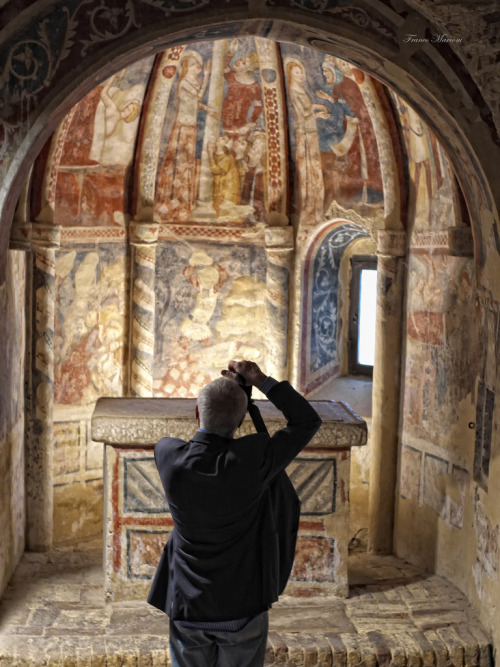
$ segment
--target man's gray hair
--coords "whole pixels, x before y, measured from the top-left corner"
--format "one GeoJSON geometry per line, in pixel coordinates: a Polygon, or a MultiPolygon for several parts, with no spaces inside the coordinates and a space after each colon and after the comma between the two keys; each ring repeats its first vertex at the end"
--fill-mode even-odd
{"type": "Polygon", "coordinates": [[[197,401],[200,423],[200,427],[226,438],[231,438],[245,416],[248,401],[245,393],[237,383],[229,378],[221,377],[202,388],[197,401]]]}

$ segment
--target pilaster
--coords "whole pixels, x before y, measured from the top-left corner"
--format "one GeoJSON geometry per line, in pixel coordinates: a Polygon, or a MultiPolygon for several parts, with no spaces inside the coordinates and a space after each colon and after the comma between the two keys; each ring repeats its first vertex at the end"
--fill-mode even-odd
{"type": "Polygon", "coordinates": [[[289,288],[292,262],[292,255],[294,247],[293,231],[291,227],[271,227],[266,229],[265,236],[267,262],[266,283],[266,336],[268,344],[266,369],[269,374],[279,380],[287,378],[287,359],[289,288]]]}

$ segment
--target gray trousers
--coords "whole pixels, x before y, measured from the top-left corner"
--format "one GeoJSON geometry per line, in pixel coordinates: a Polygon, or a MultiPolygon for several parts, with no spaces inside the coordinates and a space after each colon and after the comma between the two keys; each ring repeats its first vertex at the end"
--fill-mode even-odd
{"type": "Polygon", "coordinates": [[[170,621],[170,635],[169,639],[170,655],[173,667],[263,667],[265,659],[268,631],[268,612],[266,611],[250,620],[241,630],[234,632],[193,629],[182,627],[175,621],[170,621]]]}

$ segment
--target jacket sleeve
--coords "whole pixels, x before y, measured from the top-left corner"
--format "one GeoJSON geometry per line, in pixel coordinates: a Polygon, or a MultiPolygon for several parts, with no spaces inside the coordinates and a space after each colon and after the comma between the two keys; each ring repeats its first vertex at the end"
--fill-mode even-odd
{"type": "Polygon", "coordinates": [[[295,390],[286,380],[274,386],[267,394],[268,399],[282,412],[287,421],[286,427],[276,432],[270,439],[265,451],[264,470],[264,480],[271,480],[292,461],[314,436],[321,426],[321,419],[310,403],[295,390]]]}

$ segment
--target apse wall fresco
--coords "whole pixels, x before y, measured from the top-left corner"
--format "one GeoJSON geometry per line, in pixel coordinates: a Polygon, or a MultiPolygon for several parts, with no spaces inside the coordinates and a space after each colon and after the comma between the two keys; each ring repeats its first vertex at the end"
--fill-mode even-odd
{"type": "MultiPolygon", "coordinates": [[[[103,82],[74,107],[61,124],[35,170],[33,208],[37,222],[61,225],[56,271],[54,419],[56,510],[61,526],[75,538],[96,530],[95,513],[90,512],[86,528],[71,509],[82,501],[75,490],[80,484],[97,513],[102,473],[99,447],[90,439],[88,419],[98,396],[121,396],[131,391],[145,336],[148,340],[149,383],[155,396],[195,397],[202,385],[217,376],[230,357],[246,357],[284,373],[287,363],[289,284],[295,240],[289,222],[293,210],[300,244],[322,224],[332,204],[353,212],[355,220],[381,218],[385,210],[377,133],[386,120],[381,106],[379,124],[373,116],[377,93],[363,73],[319,52],[255,37],[174,46],[123,70],[103,82]],[[134,258],[140,256],[155,277],[155,302],[147,305],[156,325],[145,322],[142,307],[150,297],[134,258]]],[[[306,386],[313,388],[337,371],[337,264],[347,243],[366,232],[354,225],[345,228],[342,239],[333,235],[309,262],[302,293],[307,295],[301,353],[306,386]]]]}
{"type": "Polygon", "coordinates": [[[475,401],[477,376],[483,362],[480,355],[492,344],[477,345],[481,332],[485,327],[485,312],[476,300],[474,265],[471,258],[451,256],[447,230],[458,216],[454,209],[451,174],[445,155],[428,128],[408,105],[395,98],[400,115],[409,159],[410,207],[414,221],[408,260],[408,275],[406,331],[406,358],[403,403],[404,416],[400,487],[401,497],[430,508],[449,525],[459,529],[463,527],[463,515],[472,476],[472,462],[463,443],[454,436],[459,423],[464,419],[464,410],[475,401]]]}
{"type": "Polygon", "coordinates": [[[151,127],[146,140],[155,141],[159,133],[158,164],[154,210],[157,216],[164,221],[211,221],[249,225],[267,221],[269,212],[285,213],[287,185],[283,176],[286,172],[285,153],[282,135],[279,131],[283,121],[282,96],[277,44],[258,38],[237,38],[171,49],[164,55],[151,104],[164,119],[160,132],[158,125],[151,127]]]}
{"type": "Polygon", "coordinates": [[[383,204],[383,189],[379,155],[373,123],[367,107],[368,90],[362,90],[366,75],[346,62],[327,54],[287,44],[281,44],[286,85],[294,189],[293,206],[296,214],[305,224],[315,224],[324,221],[324,215],[334,200],[345,208],[351,208],[368,214],[383,204]]]}
{"type": "Polygon", "coordinates": [[[54,346],[56,359],[54,391],[56,404],[79,406],[93,404],[100,395],[118,396],[123,394],[124,347],[126,338],[126,254],[122,244],[101,244],[91,251],[79,248],[58,253],[56,262],[57,292],[57,303],[54,346]]]}
{"type": "Polygon", "coordinates": [[[448,161],[441,146],[434,135],[428,128],[411,106],[406,103],[395,94],[391,93],[397,111],[399,116],[408,158],[409,179],[411,184],[410,207],[410,218],[414,223],[414,231],[441,230],[445,231],[454,219],[452,183],[448,161]]]}
{"type": "Polygon", "coordinates": [[[336,375],[339,370],[339,363],[337,346],[340,323],[338,308],[339,296],[339,272],[341,259],[348,246],[355,240],[369,235],[361,226],[352,223],[338,222],[323,228],[311,244],[304,263],[303,274],[303,292],[301,326],[302,347],[300,384],[303,391],[308,393],[336,375]]]}
{"type": "Polygon", "coordinates": [[[256,247],[170,243],[158,249],[156,291],[157,312],[154,381],[155,396],[195,397],[202,385],[218,377],[221,368],[225,367],[229,358],[248,358],[266,366],[266,258],[264,249],[256,247]]]}
{"type": "Polygon", "coordinates": [[[61,126],[53,149],[52,174],[46,187],[45,196],[49,206],[55,211],[54,221],[60,224],[90,226],[123,225],[130,206],[128,201],[131,183],[130,165],[133,159],[144,95],[152,64],[152,59],[145,59],[111,77],[95,89],[71,110],[61,126]]]}

